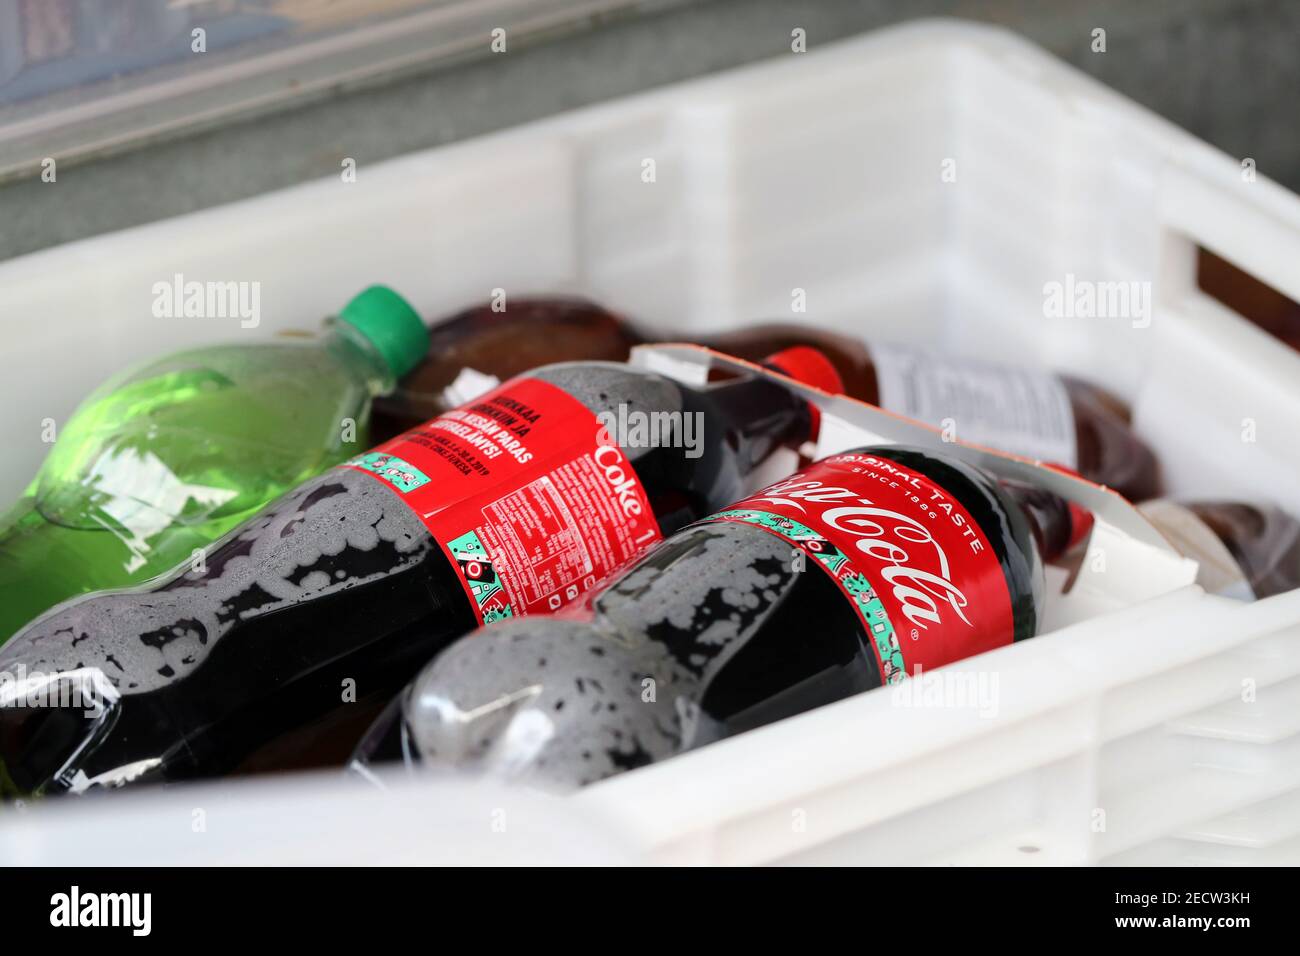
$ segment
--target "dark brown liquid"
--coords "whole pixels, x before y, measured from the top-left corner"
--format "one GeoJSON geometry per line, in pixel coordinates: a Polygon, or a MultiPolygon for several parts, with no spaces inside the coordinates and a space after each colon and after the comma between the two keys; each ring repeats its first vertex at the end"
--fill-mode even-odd
{"type": "Polygon", "coordinates": [[[1240,567],[1256,598],[1264,598],[1292,590],[1300,586],[1300,521],[1279,509],[1234,502],[1198,502],[1184,505],[1205,523],[1223,543],[1240,567]]]}
{"type": "MultiPolygon", "coordinates": [[[[846,394],[871,404],[879,404],[879,382],[869,347],[850,337],[794,324],[764,324],[706,337],[684,335],[648,336],[621,316],[583,300],[558,298],[514,301],[503,313],[484,305],[464,311],[434,326],[429,357],[403,380],[396,394],[375,400],[371,441],[382,442],[447,410],[443,393],[466,367],[504,380],[536,366],[563,360],[625,360],[632,346],[651,341],[693,341],[749,361],[759,362],[778,351],[798,345],[812,345],[831,359],[844,383],[846,394]]],[[[1079,474],[1137,501],[1158,495],[1158,468],[1153,454],[1130,428],[1128,408],[1117,397],[1078,379],[1060,376],[1073,408],[1079,474]]]]}

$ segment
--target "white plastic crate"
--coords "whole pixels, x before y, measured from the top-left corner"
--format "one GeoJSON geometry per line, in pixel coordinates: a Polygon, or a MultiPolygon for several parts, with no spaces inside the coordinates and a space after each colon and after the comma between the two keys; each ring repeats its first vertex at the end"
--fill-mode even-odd
{"type": "MultiPolygon", "coordinates": [[[[1300,513],[1300,359],[1196,288],[1194,260],[1198,243],[1300,300],[1300,200],[1264,178],[1246,182],[1239,164],[1005,32],[951,22],[921,22],[375,166],[358,155],[358,182],[325,181],[0,264],[1,372],[11,411],[0,419],[0,440],[9,451],[0,494],[16,495],[42,458],[41,418],[63,420],[82,394],[126,360],[167,349],[312,324],[369,281],[392,283],[428,315],[444,314],[492,293],[581,292],[663,329],[703,332],[773,318],[1064,369],[1108,386],[1132,402],[1137,429],[1161,458],[1170,493],[1272,499],[1300,513]],[[153,286],[181,272],[187,279],[261,282],[262,325],[242,331],[237,320],[153,319],[153,286]],[[1151,313],[1096,319],[1045,318],[1045,287],[1070,275],[1087,282],[1150,282],[1151,313]],[[794,290],[804,290],[807,312],[791,314],[794,290]]],[[[655,860],[693,862],[1275,863],[1300,861],[1300,591],[1246,606],[1185,587],[1108,612],[979,659],[1000,680],[996,717],[965,708],[899,708],[886,690],[867,694],[592,787],[573,798],[655,860]]],[[[66,842],[74,808],[0,824],[0,847],[66,842]]],[[[394,804],[416,826],[419,801],[394,804]]]]}

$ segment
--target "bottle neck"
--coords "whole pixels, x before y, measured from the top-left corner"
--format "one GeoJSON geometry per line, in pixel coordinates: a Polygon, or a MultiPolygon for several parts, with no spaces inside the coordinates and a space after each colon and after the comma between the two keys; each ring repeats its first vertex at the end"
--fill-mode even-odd
{"type": "Polygon", "coordinates": [[[721,418],[741,474],[748,474],[780,446],[796,447],[813,437],[813,416],[809,404],[805,399],[777,382],[758,376],[725,380],[711,384],[704,390],[710,403],[721,418]]]}
{"type": "Polygon", "coordinates": [[[859,340],[812,326],[774,323],[748,327],[697,340],[709,348],[753,362],[763,362],[775,353],[800,346],[811,347],[822,353],[840,376],[843,393],[859,400],[874,404],[878,403],[878,385],[874,367],[868,348],[859,340]]]}
{"type": "Polygon", "coordinates": [[[347,321],[332,318],[328,325],[326,349],[359,379],[364,382],[371,397],[388,393],[396,386],[396,379],[390,367],[374,344],[359,330],[347,321]]]}
{"type": "Polygon", "coordinates": [[[1028,483],[1012,479],[999,479],[997,483],[1019,508],[1027,520],[1041,559],[1046,564],[1072,549],[1074,545],[1086,537],[1092,526],[1092,517],[1089,512],[1055,493],[1028,483]]]}

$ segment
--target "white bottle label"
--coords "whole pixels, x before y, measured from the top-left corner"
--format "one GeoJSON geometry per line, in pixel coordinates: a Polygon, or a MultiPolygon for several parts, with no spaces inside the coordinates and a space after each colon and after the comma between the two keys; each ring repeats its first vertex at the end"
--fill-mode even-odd
{"type": "Polygon", "coordinates": [[[870,352],[878,378],[880,407],[942,429],[950,426],[958,440],[1076,469],[1077,451],[1074,417],[1066,389],[1057,377],[1048,373],[956,359],[899,346],[872,344],[870,352]]]}

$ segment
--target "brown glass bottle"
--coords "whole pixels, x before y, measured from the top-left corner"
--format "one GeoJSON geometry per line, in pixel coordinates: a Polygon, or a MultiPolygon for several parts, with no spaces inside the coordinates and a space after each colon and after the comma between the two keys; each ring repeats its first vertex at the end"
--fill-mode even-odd
{"type": "Polygon", "coordinates": [[[433,327],[429,357],[405,378],[395,393],[374,403],[372,434],[378,442],[419,424],[466,399],[455,383],[466,368],[500,380],[557,360],[619,360],[635,345],[655,341],[692,341],[754,362],[796,345],[813,345],[832,360],[850,396],[940,427],[951,422],[959,439],[1061,464],[1136,501],[1158,494],[1157,462],[1148,447],[1131,431],[1127,407],[1117,397],[1078,379],[974,361],[948,359],[919,351],[863,342],[825,330],[792,324],[761,324],[707,337],[681,333],[651,335],[617,314],[584,300],[556,298],[514,301],[503,313],[482,305],[459,313],[433,327]]]}
{"type": "Polygon", "coordinates": [[[1143,503],[1138,509],[1182,552],[1202,565],[1197,582],[1213,593],[1246,599],[1265,598],[1300,587],[1300,521],[1277,507],[1239,502],[1221,501],[1175,502],[1162,499],[1143,503]]]}
{"type": "Polygon", "coordinates": [[[435,323],[430,330],[430,346],[427,358],[402,380],[395,391],[372,403],[371,440],[381,443],[460,404],[467,399],[457,392],[456,381],[466,370],[503,381],[529,370],[558,361],[624,361],[633,346],[645,341],[625,319],[588,301],[574,298],[544,298],[510,301],[507,311],[495,311],[488,305],[474,306],[435,323]]]}
{"type": "Polygon", "coordinates": [[[945,418],[956,422],[956,438],[1062,464],[1089,480],[1108,487],[1135,501],[1153,497],[1158,491],[1158,465],[1152,452],[1131,430],[1128,409],[1120,399],[1098,387],[1070,376],[1023,371],[1017,368],[970,360],[949,360],[898,347],[872,347],[846,336],[801,326],[772,324],[757,326],[710,338],[704,344],[752,362],[792,345],[812,345],[831,360],[844,383],[847,395],[942,428],[945,418]],[[949,375],[965,373],[986,381],[1021,381],[1040,390],[1062,389],[1069,408],[1068,419],[1062,418],[1074,434],[1063,436],[1073,448],[1073,461],[1063,461],[1034,447],[1034,439],[1027,433],[1022,444],[1008,436],[1000,440],[970,418],[981,416],[977,397],[954,390],[925,409],[905,397],[910,387],[903,383],[892,395],[882,386],[879,363],[884,354],[913,363],[913,368],[938,368],[949,375]]]}

